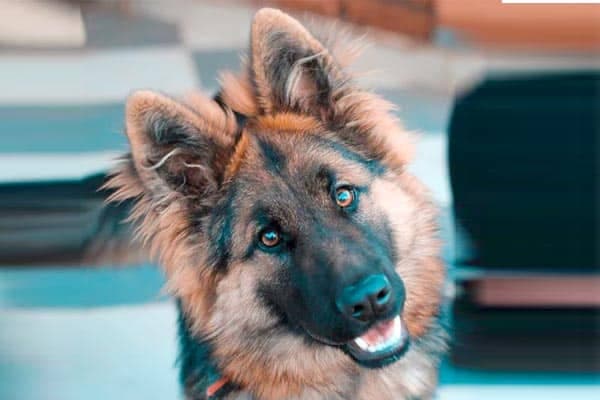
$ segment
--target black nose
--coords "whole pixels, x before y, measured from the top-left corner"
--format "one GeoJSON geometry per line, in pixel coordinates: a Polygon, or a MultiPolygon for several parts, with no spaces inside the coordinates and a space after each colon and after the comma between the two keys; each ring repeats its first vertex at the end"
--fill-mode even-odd
{"type": "Polygon", "coordinates": [[[387,312],[392,305],[392,288],[386,276],[382,274],[371,275],[355,284],[344,288],[338,296],[336,300],[336,304],[339,311],[349,319],[367,322],[387,312]]]}

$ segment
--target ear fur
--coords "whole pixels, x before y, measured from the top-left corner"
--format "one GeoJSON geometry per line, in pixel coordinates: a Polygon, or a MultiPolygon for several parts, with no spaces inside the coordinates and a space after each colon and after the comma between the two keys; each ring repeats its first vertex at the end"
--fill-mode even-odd
{"type": "Polygon", "coordinates": [[[260,109],[265,114],[286,111],[298,111],[306,113],[325,112],[331,105],[332,95],[336,85],[343,80],[342,72],[327,49],[297,21],[286,14],[274,9],[265,8],[258,11],[254,18],[251,30],[250,57],[250,65],[260,109]]]}
{"type": "Polygon", "coordinates": [[[174,191],[184,195],[194,195],[199,196],[217,190],[220,177],[224,170],[233,141],[232,132],[234,127],[223,111],[214,109],[209,100],[203,101],[199,98],[192,99],[194,104],[202,103],[203,107],[197,112],[190,107],[160,94],[148,91],[135,92],[129,99],[126,108],[126,131],[130,143],[133,165],[145,192],[156,198],[164,197],[174,191]],[[199,113],[209,114],[210,119],[199,113]]]}
{"type": "MultiPolygon", "coordinates": [[[[349,49],[350,54],[342,55],[341,63],[329,50],[295,19],[277,10],[265,8],[257,12],[252,25],[249,68],[259,115],[266,115],[289,112],[307,114],[317,118],[347,144],[364,153],[370,158],[380,159],[395,168],[403,168],[412,156],[412,136],[404,130],[399,122],[390,112],[393,106],[376,95],[355,87],[350,76],[343,67],[347,62],[346,58],[353,58],[355,50],[349,49]]],[[[227,98],[233,97],[232,89],[243,87],[226,82],[224,89],[227,98]]],[[[254,111],[249,107],[244,107],[249,111],[254,111]]]]}

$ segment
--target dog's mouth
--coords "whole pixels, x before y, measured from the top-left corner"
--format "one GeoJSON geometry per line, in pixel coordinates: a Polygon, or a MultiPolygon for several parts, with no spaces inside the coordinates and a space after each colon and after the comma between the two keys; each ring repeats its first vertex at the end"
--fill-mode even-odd
{"type": "Polygon", "coordinates": [[[340,348],[351,357],[360,365],[369,368],[380,368],[391,364],[398,360],[404,355],[408,348],[410,343],[410,336],[406,327],[405,323],[400,315],[391,319],[379,322],[374,325],[362,335],[344,343],[337,343],[313,333],[307,329],[303,329],[312,339],[324,345],[332,346],[340,348]]]}
{"type": "Polygon", "coordinates": [[[398,360],[406,351],[410,342],[409,335],[404,322],[400,316],[396,316],[395,318],[377,323],[362,335],[345,344],[345,348],[352,358],[362,365],[367,367],[376,368],[382,367],[390,364],[398,360]]]}

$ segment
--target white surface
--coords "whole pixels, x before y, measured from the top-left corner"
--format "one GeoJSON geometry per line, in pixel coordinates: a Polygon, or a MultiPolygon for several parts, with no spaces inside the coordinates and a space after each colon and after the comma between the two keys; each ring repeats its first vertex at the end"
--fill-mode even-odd
{"type": "Polygon", "coordinates": [[[161,47],[143,48],[133,47],[84,53],[59,53],[25,54],[13,52],[0,52],[0,105],[17,105],[40,104],[49,106],[55,104],[89,104],[107,102],[121,102],[135,89],[149,88],[175,95],[182,94],[198,86],[193,62],[186,50],[178,47],[161,47]]]}
{"type": "Polygon", "coordinates": [[[79,180],[94,174],[108,171],[115,164],[118,157],[122,156],[124,152],[104,151],[106,152],[66,153],[34,153],[0,154],[0,182],[4,183],[15,182],[28,182],[66,179],[73,180],[79,180]]]}
{"type": "Polygon", "coordinates": [[[5,0],[0,3],[0,42],[13,46],[56,47],[79,47],[85,43],[86,35],[81,12],[79,5],[71,4],[65,2],[32,0],[24,0],[14,1],[5,0]]]}
{"type": "Polygon", "coordinates": [[[451,193],[447,160],[447,138],[445,134],[441,133],[437,134],[424,134],[417,136],[418,140],[416,144],[416,151],[413,163],[409,166],[409,170],[422,180],[422,181],[432,193],[435,200],[439,206],[449,206],[451,203],[451,193]]]}
{"type": "Polygon", "coordinates": [[[119,400],[154,400],[177,399],[180,392],[175,364],[176,356],[176,314],[174,305],[170,303],[155,303],[140,306],[82,309],[0,309],[0,400],[79,400],[86,399],[119,400]]]}
{"type": "Polygon", "coordinates": [[[241,7],[231,2],[207,2],[184,0],[156,1],[134,0],[133,5],[140,12],[159,19],[178,24],[183,41],[187,48],[204,50],[215,49],[221,50],[228,48],[244,49],[248,46],[251,22],[255,11],[248,7],[241,7]]]}

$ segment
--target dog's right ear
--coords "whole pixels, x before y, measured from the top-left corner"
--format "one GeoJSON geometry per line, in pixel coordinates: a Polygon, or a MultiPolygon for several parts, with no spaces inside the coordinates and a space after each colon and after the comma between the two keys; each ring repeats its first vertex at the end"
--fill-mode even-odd
{"type": "MultiPolygon", "coordinates": [[[[158,201],[176,192],[186,196],[200,196],[213,193],[217,190],[232,147],[231,126],[226,123],[227,116],[220,110],[209,110],[201,116],[202,110],[196,111],[184,104],[157,93],[146,91],[141,91],[133,94],[128,100],[126,108],[126,132],[130,143],[133,165],[145,194],[158,201]]],[[[207,107],[218,107],[207,99],[204,103],[207,107]]]]}

